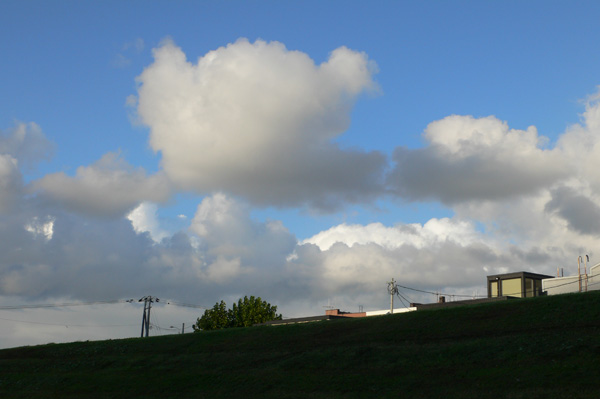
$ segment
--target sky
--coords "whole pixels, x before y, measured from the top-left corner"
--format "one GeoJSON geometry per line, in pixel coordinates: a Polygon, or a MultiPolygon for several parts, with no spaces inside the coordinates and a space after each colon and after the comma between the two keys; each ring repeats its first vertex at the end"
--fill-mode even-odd
{"type": "Polygon", "coordinates": [[[245,295],[261,296],[286,317],[320,315],[330,306],[346,311],[386,309],[389,305],[387,282],[396,279],[407,302],[434,302],[438,292],[456,299],[486,296],[486,275],[518,271],[555,275],[558,267],[575,274],[578,256],[588,255],[592,264],[600,262],[597,246],[600,231],[600,54],[596,49],[600,31],[600,4],[595,1],[391,1],[369,2],[341,1],[23,1],[7,0],[0,5],[0,348],[58,342],[134,337],[140,334],[143,305],[137,299],[149,295],[161,299],[152,309],[152,335],[186,332],[203,311],[223,299],[230,305],[245,295]]]}

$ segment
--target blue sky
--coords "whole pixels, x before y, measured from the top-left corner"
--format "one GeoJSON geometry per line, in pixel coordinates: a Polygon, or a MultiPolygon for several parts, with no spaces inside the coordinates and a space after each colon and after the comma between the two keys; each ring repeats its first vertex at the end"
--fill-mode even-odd
{"type": "Polygon", "coordinates": [[[0,180],[0,234],[9,234],[13,249],[0,256],[0,298],[7,303],[68,300],[89,301],[156,294],[203,305],[254,293],[278,304],[285,315],[319,314],[321,306],[331,300],[350,309],[358,303],[374,309],[385,307],[385,290],[373,293],[391,277],[414,286],[467,293],[483,289],[486,273],[528,269],[551,274],[584,252],[593,255],[600,230],[600,193],[593,161],[600,136],[596,123],[600,60],[596,45],[599,35],[600,5],[594,1],[431,1],[427,2],[269,1],[178,2],[164,1],[8,1],[0,6],[0,180]],[[208,63],[208,53],[230,67],[231,76],[213,65],[201,71],[198,60],[208,63]],[[86,290],[87,283],[100,287],[109,272],[128,284],[86,290]],[[179,97],[206,105],[184,112],[174,105],[179,97]],[[254,98],[272,104],[273,113],[260,109],[254,113],[254,98]],[[183,54],[188,63],[172,74],[177,54],[183,54]],[[318,97],[329,114],[306,104],[318,97]],[[322,73],[335,53],[343,62],[322,73]],[[242,112],[238,121],[229,121],[229,106],[242,112]],[[202,144],[220,141],[219,152],[208,151],[202,144]],[[80,254],[68,242],[80,238],[80,254]],[[249,77],[231,85],[241,71],[249,77]],[[339,282],[323,286],[321,281],[334,278],[339,282]]]}

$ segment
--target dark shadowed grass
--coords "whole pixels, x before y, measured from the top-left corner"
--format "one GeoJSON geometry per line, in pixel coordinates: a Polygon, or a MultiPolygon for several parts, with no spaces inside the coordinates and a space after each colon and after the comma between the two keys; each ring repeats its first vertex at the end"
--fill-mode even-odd
{"type": "Polygon", "coordinates": [[[0,351],[0,395],[4,398],[120,398],[140,396],[155,398],[187,397],[300,398],[373,398],[400,397],[423,398],[598,398],[600,392],[600,291],[422,311],[405,314],[359,319],[335,320],[295,325],[241,328],[182,335],[25,347],[0,351]]]}

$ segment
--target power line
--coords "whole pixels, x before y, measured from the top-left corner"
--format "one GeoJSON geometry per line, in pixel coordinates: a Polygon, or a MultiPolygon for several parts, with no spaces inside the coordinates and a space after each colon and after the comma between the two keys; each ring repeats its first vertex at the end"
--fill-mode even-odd
{"type": "MultiPolygon", "coordinates": [[[[418,289],[401,285],[397,285],[399,287],[418,292],[430,294],[435,295],[453,296],[458,297],[464,297],[471,298],[475,296],[476,295],[469,295],[451,294],[435,292],[418,289]]],[[[479,297],[483,298],[488,296],[477,296],[475,297],[479,297]]]]}
{"type": "Polygon", "coordinates": [[[410,300],[405,297],[398,292],[397,291],[397,295],[401,301],[405,308],[406,308],[410,307],[410,303],[414,302],[410,300]],[[406,304],[405,302],[406,300],[406,304]]]}
{"type": "Polygon", "coordinates": [[[0,306],[0,310],[19,310],[24,309],[47,308],[71,307],[73,306],[86,306],[102,304],[107,304],[122,303],[131,302],[131,300],[108,300],[104,301],[82,302],[65,303],[49,304],[14,305],[0,306]]]}
{"type": "MultiPolygon", "coordinates": [[[[165,334],[165,332],[172,334],[175,332],[180,333],[182,329],[180,328],[182,327],[173,327],[175,326],[165,327],[158,325],[160,324],[151,323],[151,327],[152,329],[157,330],[164,334],[165,334]]],[[[186,328],[191,328],[189,327],[183,327],[186,328]]]]}
{"type": "Polygon", "coordinates": [[[204,309],[208,309],[210,308],[200,305],[190,304],[177,302],[175,301],[168,301],[167,304],[181,307],[195,308],[204,309]]]}
{"type": "MultiPolygon", "coordinates": [[[[63,303],[41,304],[30,304],[12,305],[0,306],[0,310],[20,310],[25,309],[48,308],[73,307],[74,306],[87,306],[103,304],[128,303],[134,302],[131,298],[126,300],[107,300],[87,302],[75,302],[63,303]]],[[[170,300],[165,304],[181,307],[193,308],[202,309],[208,309],[210,308],[201,305],[185,303],[170,300]]]]}
{"type": "Polygon", "coordinates": [[[401,295],[397,294],[397,295],[401,302],[404,308],[408,308],[409,307],[409,303],[408,305],[406,304],[404,299],[401,295]]]}
{"type": "Polygon", "coordinates": [[[138,324],[131,324],[109,325],[94,325],[86,324],[88,325],[74,324],[66,324],[56,323],[40,322],[21,320],[5,318],[0,318],[0,320],[15,322],[31,324],[46,325],[54,326],[75,327],[93,328],[108,327],[125,327],[134,326],[138,324]]]}

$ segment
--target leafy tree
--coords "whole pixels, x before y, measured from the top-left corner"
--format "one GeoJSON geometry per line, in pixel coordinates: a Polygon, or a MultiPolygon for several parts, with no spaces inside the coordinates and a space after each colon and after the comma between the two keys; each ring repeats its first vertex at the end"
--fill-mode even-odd
{"type": "Polygon", "coordinates": [[[273,306],[260,298],[250,297],[245,296],[243,299],[239,299],[236,305],[235,303],[232,309],[226,309],[226,305],[224,301],[218,303],[211,309],[207,309],[202,317],[197,319],[196,323],[193,327],[194,331],[219,329],[233,327],[245,327],[273,320],[280,320],[283,316],[276,314],[277,306],[273,306]]]}
{"type": "Polygon", "coordinates": [[[222,300],[220,303],[216,303],[212,309],[207,309],[201,318],[198,318],[196,324],[192,326],[194,331],[219,329],[226,328],[231,326],[231,321],[229,311],[226,307],[226,303],[222,300]]]}
{"type": "Polygon", "coordinates": [[[239,298],[237,305],[234,303],[231,313],[232,324],[236,327],[246,327],[272,320],[280,320],[282,316],[276,314],[277,306],[273,306],[265,301],[262,301],[260,297],[256,298],[252,295],[249,299],[246,295],[243,300],[239,298]]]}

